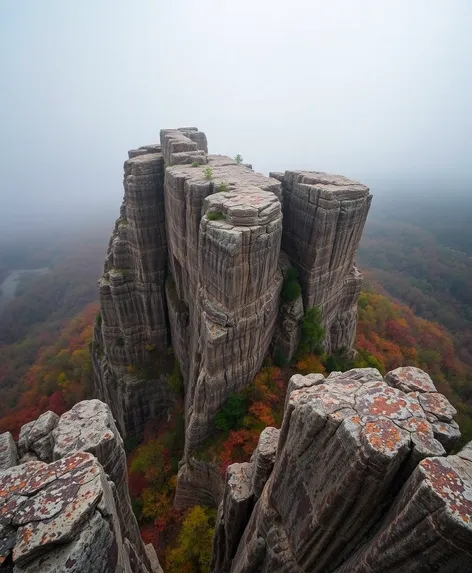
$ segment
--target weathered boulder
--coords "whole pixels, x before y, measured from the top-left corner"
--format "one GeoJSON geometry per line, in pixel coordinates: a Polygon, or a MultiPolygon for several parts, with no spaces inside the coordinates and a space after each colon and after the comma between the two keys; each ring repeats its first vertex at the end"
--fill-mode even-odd
{"type": "Polygon", "coordinates": [[[18,454],[16,445],[10,432],[7,432],[0,434],[0,470],[5,470],[17,464],[18,454]]]}
{"type": "Polygon", "coordinates": [[[472,564],[472,441],[459,454],[443,458],[435,457],[422,460],[402,489],[392,507],[381,524],[376,535],[335,572],[337,573],[418,573],[424,571],[434,571],[445,573],[469,571],[472,564]]]}
{"type": "MultiPolygon", "coordinates": [[[[225,515],[225,503],[221,509],[214,543],[213,572],[228,571],[235,573],[263,571],[330,572],[339,567],[375,535],[387,509],[422,461],[446,454],[443,446],[435,437],[434,424],[421,401],[422,394],[408,392],[389,386],[376,369],[355,369],[344,373],[336,372],[325,378],[321,375],[295,376],[291,379],[274,467],[255,505],[242,536],[238,539],[225,515]]],[[[237,489],[237,485],[225,486],[225,501],[228,491],[237,489]]],[[[256,451],[251,461],[256,464],[259,455],[256,451]]],[[[450,411],[442,401],[442,411],[450,411]]],[[[245,489],[245,480],[241,480],[240,488],[245,489]]],[[[427,395],[440,396],[435,390],[427,395]]],[[[443,420],[445,427],[454,422],[443,420]]]]}
{"type": "Polygon", "coordinates": [[[108,406],[98,400],[90,400],[80,402],[62,416],[53,432],[54,446],[54,459],[60,459],[76,451],[90,452],[96,457],[113,482],[116,489],[116,503],[122,531],[134,546],[142,559],[146,562],[146,555],[136,519],[132,510],[128,487],[128,477],[125,452],[122,439],[117,429],[108,406]]]}
{"type": "Polygon", "coordinates": [[[46,411],[36,420],[26,424],[21,427],[18,444],[18,453],[21,458],[28,461],[29,457],[33,455],[38,459],[45,462],[50,462],[53,458],[53,439],[52,432],[59,420],[59,416],[51,411],[46,411]]]}
{"type": "Polygon", "coordinates": [[[388,384],[409,393],[414,393],[421,405],[425,413],[428,420],[432,425],[435,438],[444,446],[446,452],[450,452],[454,445],[460,437],[460,432],[458,424],[453,419],[457,412],[445,397],[437,392],[433,382],[428,374],[418,368],[409,366],[398,368],[388,373],[385,379],[388,384]]]}
{"type": "MultiPolygon", "coordinates": [[[[162,573],[155,552],[144,546],[131,506],[128,489],[126,459],[122,441],[108,406],[97,400],[79,402],[60,418],[49,411],[21,428],[20,439],[22,456],[21,465],[11,467],[0,473],[0,570],[30,573],[84,573],[89,571],[123,573],[162,573]],[[49,439],[47,448],[37,446],[45,443],[45,438],[49,439]],[[27,461],[29,457],[40,458],[33,461],[27,461]]],[[[12,438],[2,438],[10,449],[12,438]]]]}
{"type": "Polygon", "coordinates": [[[149,573],[148,568],[132,569],[127,555],[123,549],[123,538],[118,518],[111,484],[101,466],[92,454],[77,452],[62,459],[49,464],[41,462],[29,462],[0,473],[0,513],[2,517],[2,541],[0,548],[0,569],[17,573],[83,573],[87,572],[114,573],[149,573]]]}

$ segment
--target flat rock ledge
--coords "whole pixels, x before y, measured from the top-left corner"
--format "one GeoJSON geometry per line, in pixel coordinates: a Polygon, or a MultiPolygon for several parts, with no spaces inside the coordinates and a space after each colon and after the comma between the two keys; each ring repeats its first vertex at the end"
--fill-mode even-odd
{"type": "Polygon", "coordinates": [[[446,457],[446,451],[460,435],[453,417],[455,410],[437,390],[427,374],[415,368],[406,367],[389,373],[384,379],[376,369],[354,369],[345,373],[335,372],[325,379],[322,375],[294,376],[290,381],[283,422],[277,442],[274,464],[257,499],[253,479],[267,436],[262,436],[251,462],[252,472],[242,472],[240,463],[228,468],[223,503],[220,507],[215,537],[212,573],[249,573],[263,571],[307,573],[364,573],[434,571],[466,571],[472,562],[472,443],[457,455],[446,457]],[[399,379],[409,383],[399,388],[399,379]]]}

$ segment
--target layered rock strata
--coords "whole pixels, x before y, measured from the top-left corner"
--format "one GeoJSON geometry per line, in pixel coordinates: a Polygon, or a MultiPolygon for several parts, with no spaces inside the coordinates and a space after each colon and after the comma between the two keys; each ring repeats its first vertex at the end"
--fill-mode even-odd
{"type": "MultiPolygon", "coordinates": [[[[187,164],[172,165],[166,169],[165,200],[169,260],[172,279],[167,284],[167,297],[173,345],[184,375],[186,414],[186,451],[190,451],[211,433],[213,416],[228,396],[250,382],[261,365],[274,333],[277,319],[282,278],[278,265],[282,232],[282,213],[279,199],[280,183],[262,176],[226,157],[207,155],[206,168],[211,170],[211,178],[206,178],[203,170],[187,164]]],[[[162,133],[162,149],[170,148],[183,137],[167,130],[162,133]]],[[[169,154],[169,162],[175,162],[173,156],[169,154]]]]}
{"type": "Polygon", "coordinates": [[[367,573],[374,572],[405,573],[415,573],[425,571],[438,571],[442,573],[450,573],[470,570],[472,563],[472,441],[456,455],[429,458],[421,461],[405,485],[373,538],[359,549],[347,562],[337,569],[335,573],[367,573]]]}
{"type": "Polygon", "coordinates": [[[131,150],[125,166],[124,202],[109,245],[104,274],[100,281],[101,317],[96,323],[93,350],[97,396],[109,403],[122,434],[140,434],[147,419],[164,414],[176,399],[166,383],[162,358],[170,339],[183,376],[186,412],[186,457],[212,432],[212,417],[228,396],[252,380],[269,348],[286,360],[294,355],[299,341],[301,317],[309,306],[318,306],[323,309],[327,351],[352,347],[361,277],[354,265],[354,257],[371,200],[367,187],[339,176],[310,172],[284,172],[267,178],[225,156],[209,155],[206,135],[194,127],[161,130],[161,143],[131,150]],[[299,268],[302,293],[295,301],[283,302],[280,297],[284,277],[291,266],[299,268]],[[141,366],[151,363],[145,378],[141,366]]]}
{"type": "Polygon", "coordinates": [[[5,432],[0,435],[0,470],[5,470],[17,464],[18,454],[16,445],[10,432],[5,432]]]}
{"type": "Polygon", "coordinates": [[[178,485],[175,496],[174,505],[176,509],[181,510],[197,505],[212,507],[218,507],[223,495],[223,483],[219,465],[215,463],[200,460],[190,457],[185,463],[181,463],[178,473],[177,480],[178,485]]]}
{"type": "Polygon", "coordinates": [[[182,373],[186,430],[185,451],[179,474],[176,503],[180,508],[186,499],[199,503],[220,498],[222,492],[212,468],[191,462],[197,448],[213,431],[213,417],[231,393],[239,391],[253,379],[269,350],[284,361],[293,357],[299,344],[301,320],[308,306],[320,306],[324,312],[327,351],[352,347],[361,277],[354,266],[354,256],[370,203],[368,188],[338,176],[305,172],[288,172],[265,177],[225,156],[209,155],[206,135],[194,127],[161,130],[160,145],[150,145],[130,151],[125,167],[123,206],[108,248],[104,274],[100,281],[101,316],[96,322],[92,348],[97,395],[109,404],[122,434],[141,434],[147,419],[165,415],[178,397],[167,382],[168,365],[165,356],[169,340],[182,373]],[[288,302],[280,298],[284,279],[293,265],[300,271],[301,295],[288,302]],[[209,482],[192,496],[190,489],[197,478],[192,473],[197,464],[199,476],[206,474],[209,482]]]}
{"type": "Polygon", "coordinates": [[[126,459],[122,441],[107,405],[97,400],[80,402],[60,418],[51,412],[44,413],[39,419],[24,426],[20,434],[19,450],[25,462],[0,472],[0,526],[1,530],[0,557],[0,570],[30,573],[36,572],[47,573],[92,571],[109,573],[153,573],[161,571],[152,548],[145,548],[131,506],[127,484],[126,459]]]}
{"type": "Polygon", "coordinates": [[[257,474],[257,451],[243,473],[240,463],[230,466],[215,537],[212,569],[213,573],[244,573],[272,571],[307,573],[342,571],[407,571],[410,558],[413,571],[420,571],[420,558],[413,539],[407,532],[413,530],[420,537],[433,571],[457,571],[471,561],[472,552],[472,516],[470,512],[472,477],[469,452],[444,458],[446,451],[452,444],[450,428],[455,431],[454,410],[443,396],[437,393],[429,377],[417,369],[407,367],[390,373],[385,379],[374,369],[357,369],[344,373],[332,373],[327,379],[320,375],[294,376],[291,381],[273,469],[264,486],[257,491],[249,476],[257,474]],[[430,410],[435,418],[442,417],[443,431],[437,432],[430,410]],[[387,383],[400,380],[409,380],[402,390],[387,383]],[[448,559],[455,544],[458,548],[457,555],[448,559]],[[402,544],[403,553],[398,552],[397,542],[402,544]]]}
{"type": "Polygon", "coordinates": [[[341,176],[309,171],[287,171],[283,174],[273,173],[283,184],[284,229],[282,247],[289,257],[292,264],[299,270],[305,308],[317,307],[322,310],[326,333],[325,348],[327,352],[343,348],[349,350],[353,348],[357,318],[357,303],[362,284],[362,276],[355,265],[355,256],[369,210],[372,198],[367,187],[341,176]]]}
{"type": "Polygon", "coordinates": [[[169,343],[169,338],[164,286],[167,262],[167,250],[164,214],[164,161],[160,145],[152,145],[128,152],[130,157],[124,166],[124,201],[110,241],[106,259],[104,273],[99,282],[101,314],[95,325],[92,353],[95,375],[96,395],[110,405],[121,432],[125,434],[140,434],[146,421],[168,409],[175,402],[175,396],[169,388],[163,375],[163,363],[169,343]]]}

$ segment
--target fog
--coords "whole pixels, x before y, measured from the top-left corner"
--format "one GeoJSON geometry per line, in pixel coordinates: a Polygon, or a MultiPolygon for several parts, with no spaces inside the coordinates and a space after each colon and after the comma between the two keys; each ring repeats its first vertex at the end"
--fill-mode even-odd
{"type": "Polygon", "coordinates": [[[1,228],[23,232],[41,227],[67,225],[73,221],[85,224],[117,214],[122,195],[122,165],[128,149],[158,140],[160,128],[194,124],[207,133],[211,153],[240,154],[259,171],[305,168],[342,173],[370,184],[374,193],[380,189],[395,193],[395,184],[414,192],[440,193],[453,189],[468,192],[472,178],[471,146],[472,136],[472,3],[468,0],[337,0],[325,1],[230,0],[146,0],[128,1],[0,0],[0,160],[1,228]]]}

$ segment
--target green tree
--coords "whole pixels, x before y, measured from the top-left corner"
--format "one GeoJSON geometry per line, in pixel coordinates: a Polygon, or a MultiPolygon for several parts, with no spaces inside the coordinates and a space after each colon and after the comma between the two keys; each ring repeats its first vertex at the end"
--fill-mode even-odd
{"type": "Polygon", "coordinates": [[[194,506],[187,512],[182,524],[178,539],[177,547],[170,549],[167,554],[167,565],[170,573],[180,573],[183,571],[191,571],[197,573],[203,573],[208,571],[210,566],[212,549],[212,540],[215,526],[216,510],[198,506],[194,506]]]}
{"type": "Polygon", "coordinates": [[[215,424],[218,430],[227,431],[238,428],[240,427],[243,419],[247,412],[247,402],[245,397],[240,394],[233,393],[231,394],[217,413],[215,417],[215,424]]]}
{"type": "Polygon", "coordinates": [[[325,336],[325,330],[322,323],[322,313],[320,309],[316,307],[312,307],[307,310],[303,319],[301,340],[299,350],[299,355],[304,355],[310,353],[317,354],[321,354],[323,350],[323,343],[325,336]]]}

